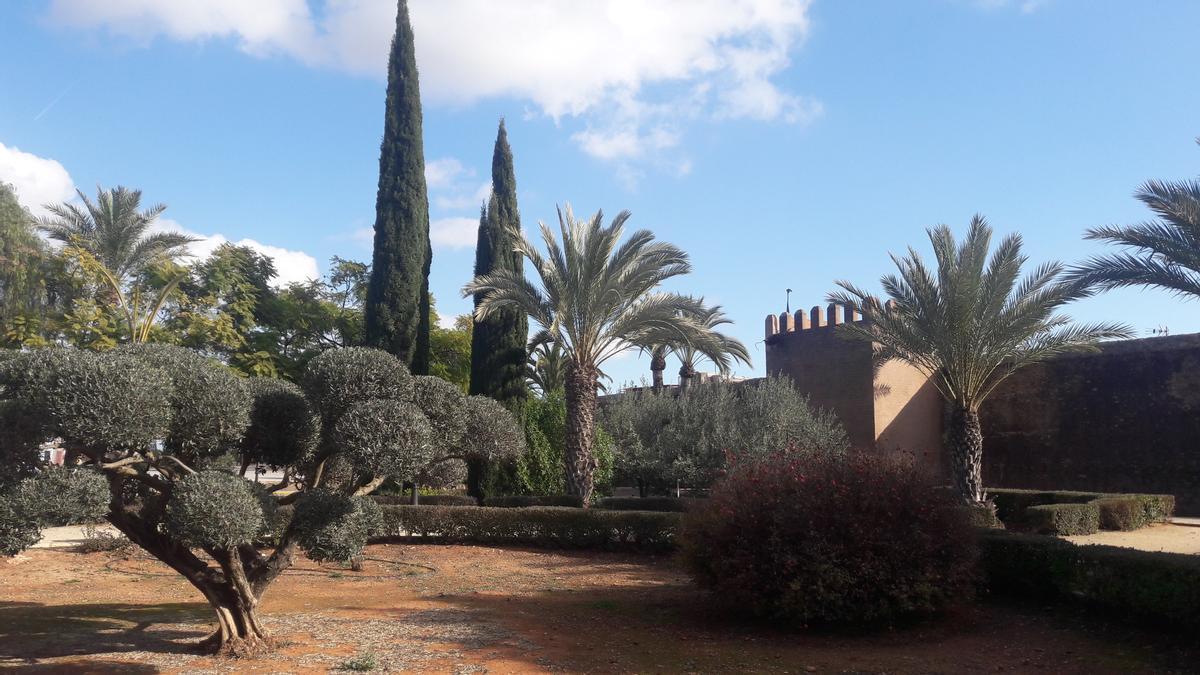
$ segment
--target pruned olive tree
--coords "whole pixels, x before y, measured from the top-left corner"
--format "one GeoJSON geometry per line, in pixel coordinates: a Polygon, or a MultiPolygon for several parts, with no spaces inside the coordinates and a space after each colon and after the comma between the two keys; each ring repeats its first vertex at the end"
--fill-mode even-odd
{"type": "Polygon", "coordinates": [[[386,476],[408,481],[434,459],[440,420],[432,421],[414,404],[414,382],[405,365],[385,352],[361,347],[329,351],[310,362],[300,387],[279,381],[241,380],[223,366],[183,348],[143,345],[102,354],[70,350],[42,350],[0,360],[0,452],[14,466],[35,461],[38,441],[59,436],[69,451],[106,478],[109,495],[107,520],[139,546],[186,578],[212,605],[219,627],[204,643],[210,650],[236,654],[259,652],[273,644],[258,619],[257,608],[267,589],[301,550],[314,560],[348,560],[358,556],[381,519],[377,505],[362,496],[386,476]],[[286,476],[281,484],[265,488],[236,474],[237,460],[283,468],[286,476]],[[294,503],[294,516],[286,519],[278,507],[294,503]]]}

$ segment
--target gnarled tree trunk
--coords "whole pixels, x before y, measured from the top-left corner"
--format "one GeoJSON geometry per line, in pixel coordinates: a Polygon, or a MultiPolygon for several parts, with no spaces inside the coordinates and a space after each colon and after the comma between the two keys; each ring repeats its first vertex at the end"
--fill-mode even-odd
{"type": "Polygon", "coordinates": [[[662,346],[657,346],[652,351],[652,357],[650,366],[652,373],[652,389],[654,393],[661,393],[664,388],[664,379],[663,374],[666,367],[666,348],[662,346]]]}
{"type": "Polygon", "coordinates": [[[982,478],[982,463],[983,437],[979,416],[977,411],[957,406],[952,415],[948,438],[951,452],[953,482],[963,500],[969,504],[978,504],[984,501],[984,490],[982,478]]]}
{"type": "Polygon", "coordinates": [[[566,420],[564,462],[566,489],[567,493],[581,497],[585,508],[589,504],[594,486],[594,474],[597,463],[592,451],[595,429],[595,418],[597,403],[598,370],[594,367],[578,365],[572,362],[568,367],[565,386],[566,420]]]}

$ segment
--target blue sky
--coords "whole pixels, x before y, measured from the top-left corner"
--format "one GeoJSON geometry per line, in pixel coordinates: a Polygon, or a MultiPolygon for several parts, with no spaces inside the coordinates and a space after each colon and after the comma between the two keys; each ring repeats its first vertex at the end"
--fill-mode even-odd
{"type": "MultiPolygon", "coordinates": [[[[742,374],[763,373],[762,318],[783,308],[784,288],[793,288],[793,307],[818,303],[838,277],[869,285],[891,267],[886,254],[912,244],[927,252],[924,227],[944,222],[961,231],[973,213],[984,213],[999,233],[1022,232],[1031,259],[1077,260],[1101,249],[1079,237],[1088,226],[1139,221],[1148,215],[1130,195],[1147,178],[1187,178],[1200,173],[1200,90],[1192,64],[1200,62],[1200,4],[1192,2],[976,1],[851,2],[774,0],[561,3],[412,0],[424,107],[435,250],[431,286],[444,317],[469,310],[457,291],[471,274],[475,220],[486,189],[496,122],[507,117],[525,226],[554,219],[555,203],[572,202],[577,212],[632,210],[632,223],[690,251],[696,271],[671,287],[724,304],[756,362],[742,374]]],[[[330,255],[369,260],[383,108],[384,65],[395,5],[387,0],[196,0],[15,0],[0,7],[0,177],[14,184],[31,208],[101,184],[140,187],[149,200],[167,203],[168,224],[219,240],[252,240],[293,279],[323,269],[330,255]]],[[[1163,323],[1174,333],[1200,331],[1200,313],[1163,292],[1131,290],[1083,301],[1070,312],[1077,318],[1126,320],[1143,334],[1163,323]]],[[[629,355],[608,368],[619,382],[646,375],[646,362],[629,355]]]]}

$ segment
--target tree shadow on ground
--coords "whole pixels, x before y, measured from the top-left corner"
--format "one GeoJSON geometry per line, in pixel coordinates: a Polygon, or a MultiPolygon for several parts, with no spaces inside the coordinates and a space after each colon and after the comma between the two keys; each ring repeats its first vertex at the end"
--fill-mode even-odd
{"type": "MultiPolygon", "coordinates": [[[[169,603],[146,605],[121,603],[50,605],[35,603],[0,602],[0,666],[21,664],[31,665],[40,659],[145,651],[168,654],[196,654],[196,642],[210,633],[208,605],[201,603],[169,603]]],[[[52,667],[71,673],[69,663],[52,667]]],[[[133,672],[158,672],[136,670],[141,666],[132,665],[133,672]]]]}

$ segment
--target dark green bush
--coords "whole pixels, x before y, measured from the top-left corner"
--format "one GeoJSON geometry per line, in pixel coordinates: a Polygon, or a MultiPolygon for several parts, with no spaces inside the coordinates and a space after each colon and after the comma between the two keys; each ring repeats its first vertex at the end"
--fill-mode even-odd
{"type": "Polygon", "coordinates": [[[379,535],[388,531],[380,507],[367,497],[356,498],[323,491],[316,491],[304,495],[297,503],[293,511],[294,527],[299,545],[311,559],[318,561],[349,561],[360,555],[371,535],[379,535]]]}
{"type": "Polygon", "coordinates": [[[386,352],[374,348],[353,347],[325,351],[308,363],[301,384],[307,397],[318,409],[329,426],[354,404],[371,400],[390,399],[411,402],[413,398],[413,379],[404,363],[386,352]]]}
{"type": "Polygon", "coordinates": [[[695,581],[731,611],[794,624],[880,624],[911,615],[932,613],[971,596],[976,565],[975,533],[958,502],[929,485],[927,478],[914,468],[873,455],[805,457],[803,453],[782,453],[734,466],[727,477],[715,487],[711,497],[685,515],[681,543],[684,560],[695,581]]]}
{"type": "Polygon", "coordinates": [[[1090,517],[1086,510],[1067,509],[1065,514],[1049,514],[1043,508],[1032,514],[1027,513],[1030,508],[1059,504],[1081,504],[1095,502],[1099,513],[1099,528],[1109,530],[1122,530],[1137,529],[1150,523],[1166,521],[1174,512],[1174,497],[1170,495],[1142,494],[1115,494],[1073,491],[1047,491],[1004,488],[987,490],[988,497],[997,505],[997,514],[1003,522],[1017,529],[1032,529],[1049,534],[1086,534],[1090,517]],[[1062,522],[1066,530],[1058,531],[1056,522],[1062,522]],[[1136,508],[1128,503],[1136,503],[1136,508]]]}
{"type": "MultiPolygon", "coordinates": [[[[421,505],[436,506],[478,506],[478,499],[467,495],[422,495],[418,498],[421,505]]],[[[372,499],[381,506],[394,505],[405,505],[410,503],[412,497],[405,495],[371,495],[372,499]]]]}
{"type": "Polygon", "coordinates": [[[333,443],[357,468],[374,474],[402,479],[411,479],[434,458],[433,430],[426,416],[411,402],[384,399],[364,401],[354,404],[339,418],[334,428],[333,443]]]}
{"type": "Polygon", "coordinates": [[[535,507],[515,509],[481,507],[469,508],[445,506],[415,506],[397,505],[383,507],[385,536],[430,539],[447,542],[500,544],[571,548],[615,548],[628,547],[654,551],[670,550],[673,546],[680,518],[676,513],[624,512],[564,507],[535,507]]]}
{"type": "Polygon", "coordinates": [[[518,508],[548,506],[582,508],[582,501],[579,496],[567,495],[508,495],[502,496],[487,497],[483,501],[481,506],[503,508],[518,508]]]}
{"type": "Polygon", "coordinates": [[[315,412],[298,386],[287,381],[271,378],[256,377],[246,380],[245,385],[251,397],[249,424],[242,439],[241,447],[244,458],[273,467],[281,467],[300,462],[309,457],[315,449],[319,433],[319,422],[315,412]]]}
{"type": "Polygon", "coordinates": [[[0,556],[13,556],[23,551],[36,543],[41,539],[40,528],[35,515],[27,512],[19,501],[12,499],[12,495],[0,494],[0,556]]]}
{"type": "Polygon", "coordinates": [[[599,500],[596,505],[598,508],[610,510],[654,511],[663,512],[686,512],[698,503],[698,499],[688,498],[664,497],[607,497],[599,500]]]}
{"type": "Polygon", "coordinates": [[[22,482],[15,495],[24,503],[26,512],[34,515],[41,526],[46,527],[102,522],[109,509],[110,495],[108,481],[97,472],[89,469],[51,466],[43,469],[36,475],[22,482]]]}
{"type": "Polygon", "coordinates": [[[1148,524],[1142,503],[1137,499],[1125,497],[1103,497],[1091,502],[1097,507],[1099,514],[1099,525],[1101,529],[1108,530],[1129,531],[1138,529],[1148,524]]]}
{"type": "Polygon", "coordinates": [[[1085,503],[1044,504],[1026,508],[1021,517],[1021,528],[1041,534],[1065,536],[1095,534],[1100,528],[1100,510],[1094,501],[1085,503]]]}
{"type": "Polygon", "coordinates": [[[981,535],[982,563],[985,587],[992,593],[1032,599],[1038,602],[1053,600],[1078,603],[1103,611],[1112,618],[1163,627],[1193,635],[1200,629],[1200,556],[1143,551],[1105,546],[1079,546],[1051,537],[996,531],[981,535]]]}
{"type": "Polygon", "coordinates": [[[1004,524],[1000,520],[993,505],[985,503],[980,505],[963,506],[967,517],[971,524],[979,528],[1003,528],[1004,524]]]}

